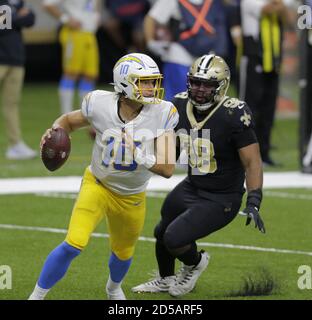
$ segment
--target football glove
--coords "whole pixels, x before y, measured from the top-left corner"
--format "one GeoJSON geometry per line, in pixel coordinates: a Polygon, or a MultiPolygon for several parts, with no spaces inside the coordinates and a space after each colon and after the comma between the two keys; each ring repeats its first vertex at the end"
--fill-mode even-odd
{"type": "Polygon", "coordinates": [[[262,199],[262,191],[260,188],[251,191],[248,193],[247,200],[246,208],[243,211],[244,215],[245,213],[247,217],[246,224],[246,226],[250,224],[251,220],[254,220],[255,224],[255,228],[257,228],[263,233],[265,233],[265,229],[263,221],[260,216],[259,211],[260,206],[262,199]]]}
{"type": "Polygon", "coordinates": [[[263,233],[265,233],[265,230],[264,223],[259,213],[259,211],[257,207],[252,205],[247,205],[247,206],[243,211],[247,216],[246,224],[245,224],[246,226],[250,224],[251,220],[254,220],[255,224],[255,228],[257,228],[263,233]]]}

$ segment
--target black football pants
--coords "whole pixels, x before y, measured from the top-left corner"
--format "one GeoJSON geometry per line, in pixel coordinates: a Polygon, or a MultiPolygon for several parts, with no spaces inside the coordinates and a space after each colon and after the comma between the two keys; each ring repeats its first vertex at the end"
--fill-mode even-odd
{"type": "Polygon", "coordinates": [[[189,245],[196,249],[195,241],[208,235],[224,227],[232,221],[236,216],[241,205],[242,196],[240,193],[219,196],[207,195],[203,192],[199,192],[186,178],[171,191],[167,196],[163,204],[161,211],[161,220],[155,229],[156,245],[156,255],[159,266],[160,275],[163,277],[174,274],[174,259],[170,253],[173,250],[189,245]]]}

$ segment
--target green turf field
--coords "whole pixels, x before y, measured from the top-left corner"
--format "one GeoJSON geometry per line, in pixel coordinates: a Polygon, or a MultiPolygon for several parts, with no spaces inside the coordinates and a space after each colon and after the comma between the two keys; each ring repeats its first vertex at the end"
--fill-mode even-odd
{"type": "MultiPolygon", "coordinates": [[[[187,295],[184,299],[229,299],[231,292],[240,289],[243,276],[251,274],[256,277],[262,268],[268,270],[278,285],[274,294],[262,297],[239,297],[245,299],[312,299],[312,290],[299,290],[297,286],[298,274],[297,272],[299,265],[312,265],[312,256],[290,253],[263,252],[233,248],[203,247],[212,255],[210,265],[200,280],[194,292],[187,295]]],[[[201,242],[293,250],[311,252],[311,228],[312,218],[310,214],[311,200],[286,200],[268,196],[264,202],[262,212],[267,228],[267,234],[263,235],[252,227],[244,227],[245,218],[240,216],[229,226],[208,238],[202,239],[201,242]]],[[[36,231],[22,230],[9,230],[0,228],[1,258],[0,263],[11,266],[13,273],[13,290],[0,290],[0,299],[25,299],[32,289],[47,254],[65,238],[63,233],[51,233],[51,230],[36,231]]],[[[104,289],[108,272],[107,264],[109,253],[107,238],[92,238],[86,251],[74,261],[68,275],[49,295],[49,299],[105,299],[104,289]]],[[[0,198],[0,208],[7,208],[1,216],[0,224],[64,229],[68,226],[73,199],[50,198],[33,195],[13,195],[0,198]]],[[[149,274],[156,266],[153,251],[153,243],[146,241],[139,241],[132,266],[123,286],[129,299],[171,299],[168,294],[131,294],[130,287],[150,278],[149,274]]],[[[154,225],[158,221],[161,198],[149,198],[146,223],[142,236],[152,238],[154,225]]],[[[95,232],[106,233],[104,221],[95,232]]],[[[295,192],[287,190],[293,194],[309,194],[308,190],[299,190],[295,192]]]]}
{"type": "MultiPolygon", "coordinates": [[[[312,223],[311,208],[312,195],[310,189],[266,190],[262,210],[262,214],[268,232],[264,235],[252,227],[244,227],[245,217],[238,216],[233,223],[210,237],[200,240],[206,246],[200,246],[211,254],[210,264],[193,292],[184,297],[187,299],[312,299],[312,290],[299,290],[297,284],[299,276],[297,270],[300,265],[312,266],[311,227],[312,223]],[[243,283],[243,278],[249,276],[256,278],[260,276],[263,269],[274,279],[275,289],[267,296],[235,296],[234,292],[239,291],[243,283]],[[224,244],[236,246],[230,248],[224,244]],[[283,253],[278,250],[290,250],[283,253]]],[[[0,265],[9,265],[13,273],[12,290],[0,289],[0,299],[26,299],[33,288],[47,254],[64,239],[74,199],[27,194],[0,196],[0,225],[11,225],[13,229],[7,229],[0,226],[0,265]],[[43,228],[38,230],[17,229],[17,226],[43,228]]],[[[106,299],[104,289],[108,274],[107,264],[109,255],[108,238],[94,237],[86,250],[73,263],[66,277],[48,294],[48,299],[106,299]]],[[[68,175],[81,175],[90,158],[92,145],[85,129],[72,135],[72,154],[65,166],[52,174],[45,170],[39,159],[21,162],[4,160],[5,144],[3,122],[0,123],[0,178],[17,177],[68,175]]],[[[41,135],[57,116],[58,112],[57,90],[55,85],[27,85],[24,92],[22,115],[25,140],[34,148],[38,146],[41,135]]],[[[156,269],[153,242],[143,240],[138,243],[133,263],[124,284],[125,293],[129,299],[173,299],[167,294],[132,294],[129,288],[151,278],[149,273],[156,269]]],[[[274,130],[273,144],[278,147],[273,156],[283,162],[284,167],[278,170],[298,170],[297,159],[297,120],[278,120],[274,130]]],[[[149,197],[146,223],[141,236],[153,238],[153,229],[159,218],[159,212],[162,201],[162,197],[149,197]]],[[[103,222],[95,232],[106,233],[105,225],[103,222]]]]}

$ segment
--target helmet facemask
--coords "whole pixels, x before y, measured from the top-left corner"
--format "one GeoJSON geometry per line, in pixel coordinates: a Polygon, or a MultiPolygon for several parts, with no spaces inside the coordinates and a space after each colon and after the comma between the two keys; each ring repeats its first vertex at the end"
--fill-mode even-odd
{"type": "Polygon", "coordinates": [[[132,86],[132,93],[131,97],[127,97],[130,99],[143,104],[159,104],[163,98],[164,94],[164,90],[161,86],[163,76],[160,74],[155,74],[157,75],[145,76],[129,75],[128,81],[132,86]],[[153,86],[149,87],[144,84],[144,82],[148,82],[153,81],[153,86]]]}
{"type": "Polygon", "coordinates": [[[214,105],[217,93],[220,89],[219,83],[217,81],[213,81],[192,76],[188,75],[187,87],[190,100],[195,105],[199,106],[199,109],[205,110],[209,108],[214,105]]]}

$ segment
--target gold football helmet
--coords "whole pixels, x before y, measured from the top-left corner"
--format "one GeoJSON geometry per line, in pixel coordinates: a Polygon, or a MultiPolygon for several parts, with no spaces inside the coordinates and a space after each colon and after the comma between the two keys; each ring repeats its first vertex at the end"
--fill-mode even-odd
{"type": "Polygon", "coordinates": [[[204,111],[220,102],[226,94],[230,83],[230,71],[228,66],[224,59],[213,54],[204,55],[194,61],[187,75],[187,86],[189,99],[196,108],[201,111],[204,111]]]}

